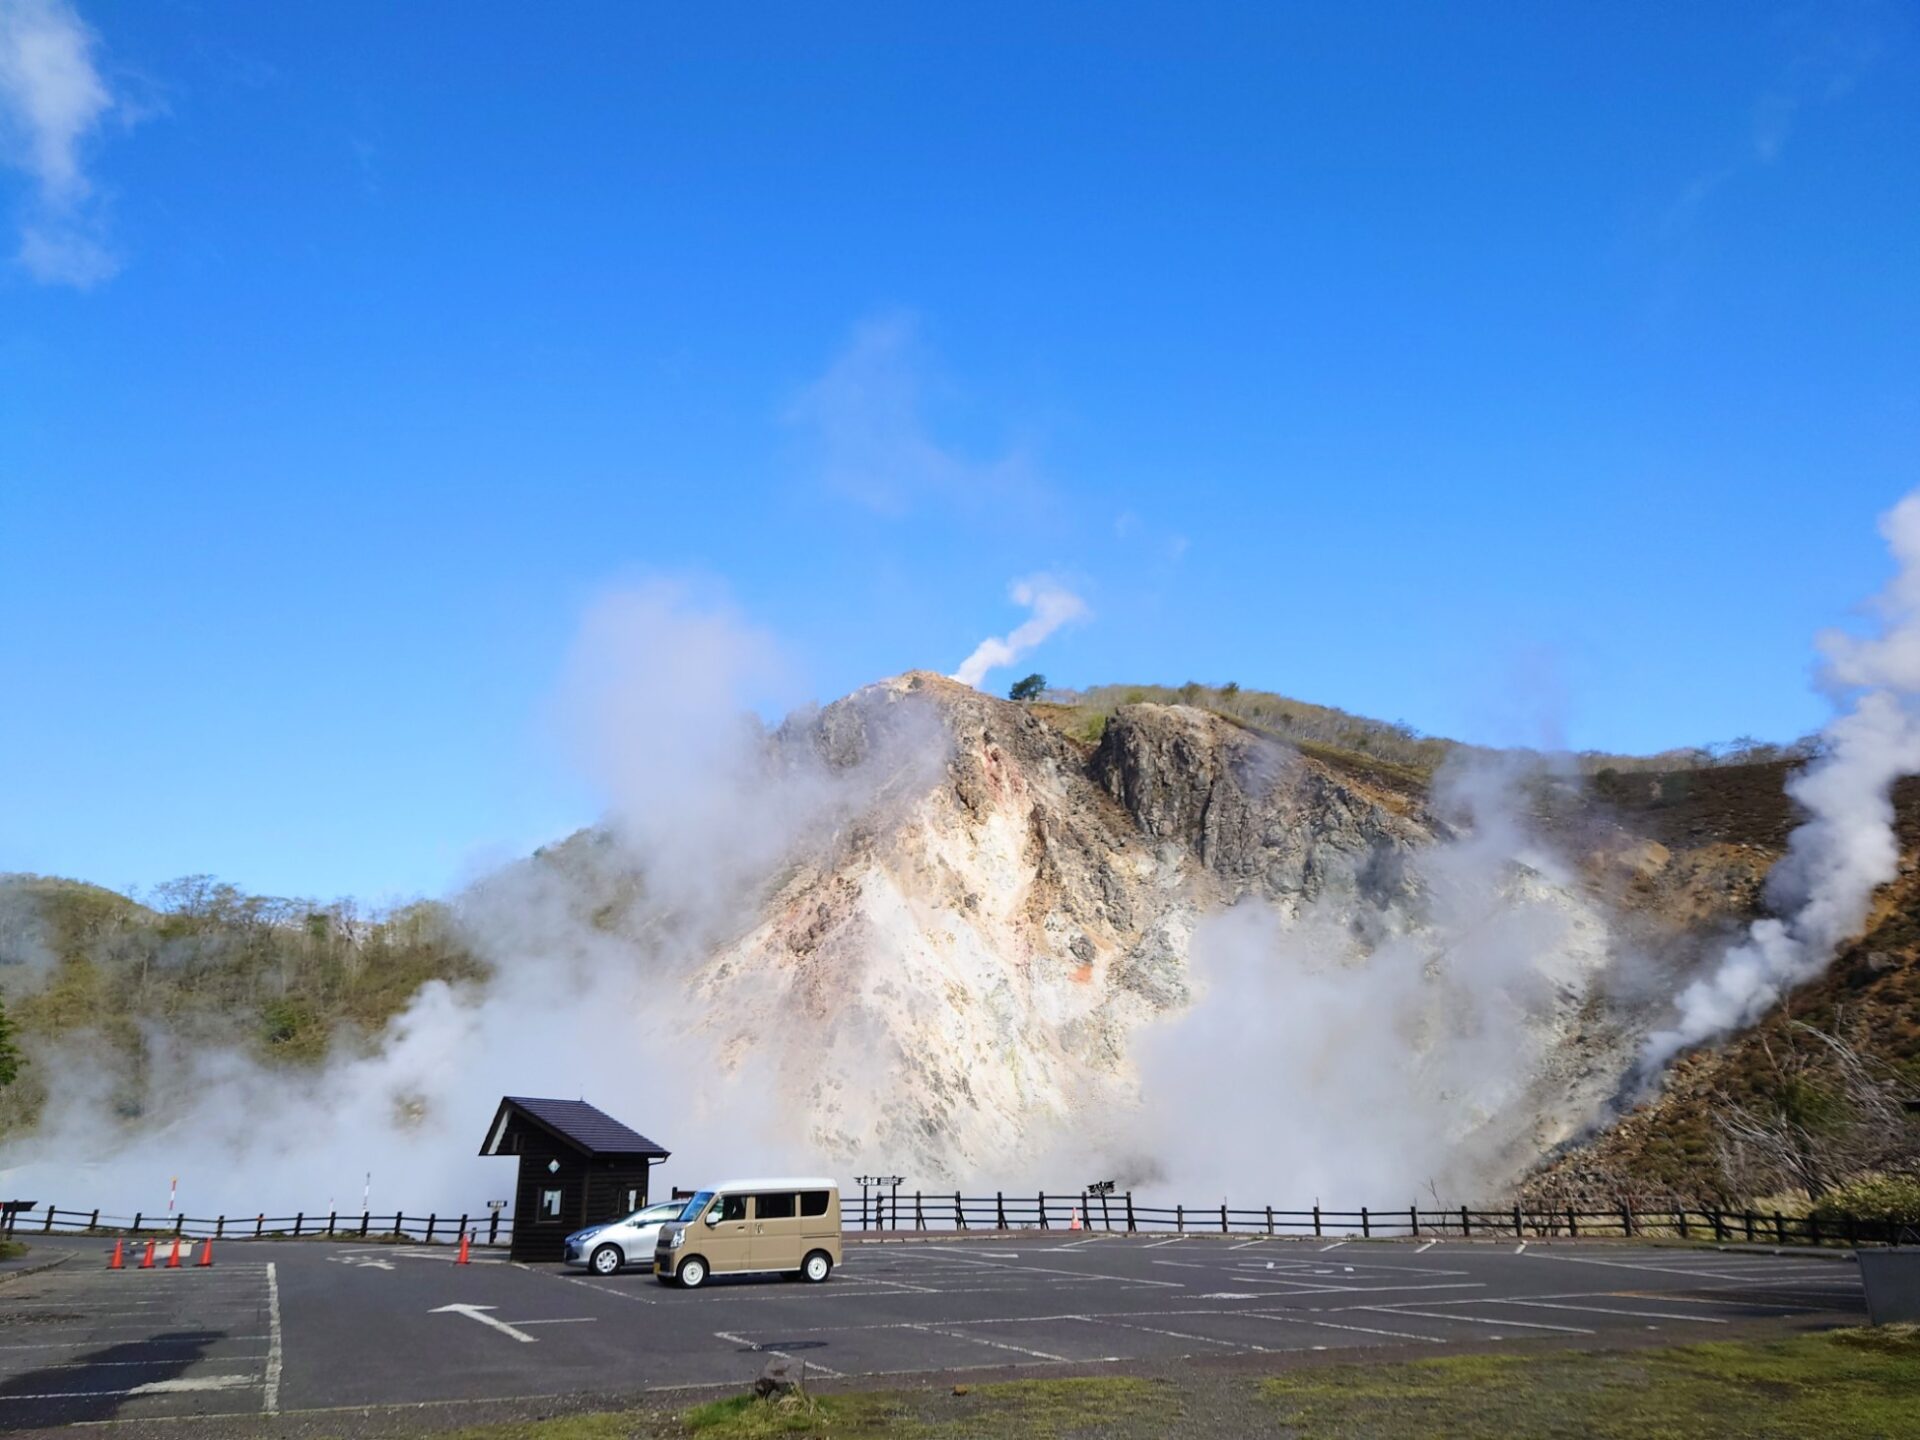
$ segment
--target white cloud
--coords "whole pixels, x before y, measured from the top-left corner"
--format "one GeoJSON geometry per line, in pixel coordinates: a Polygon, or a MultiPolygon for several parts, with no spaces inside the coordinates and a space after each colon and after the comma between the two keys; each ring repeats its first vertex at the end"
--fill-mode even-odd
{"type": "Polygon", "coordinates": [[[934,438],[923,413],[928,367],[912,316],[895,313],[864,322],[823,374],[806,386],[787,411],[786,419],[807,437],[825,485],[882,514],[902,515],[927,499],[964,503],[1034,488],[1037,478],[1025,456],[1016,449],[995,459],[973,459],[934,438]]]}
{"type": "Polygon", "coordinates": [[[83,163],[86,141],[117,103],[92,61],[96,37],[67,0],[0,0],[0,158],[30,178],[34,190],[22,221],[18,261],[36,280],[87,287],[113,274],[118,264],[101,239],[98,207],[83,163]]]}
{"type": "Polygon", "coordinates": [[[1004,637],[990,637],[980,642],[951,678],[975,688],[990,670],[1014,663],[1062,626],[1089,617],[1090,609],[1079,596],[1045,575],[1038,575],[1012,583],[1009,594],[1014,603],[1031,609],[1031,617],[1004,637]]]}

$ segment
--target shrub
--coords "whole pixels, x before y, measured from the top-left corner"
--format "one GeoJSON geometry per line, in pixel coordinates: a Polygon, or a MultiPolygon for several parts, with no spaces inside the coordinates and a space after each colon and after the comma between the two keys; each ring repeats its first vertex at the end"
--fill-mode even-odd
{"type": "Polygon", "coordinates": [[[1830,1191],[1811,1212],[1820,1219],[1837,1219],[1849,1216],[1870,1219],[1884,1219],[1907,1225],[1920,1225],[1920,1177],[1904,1175],[1881,1175],[1853,1181],[1830,1191]]]}

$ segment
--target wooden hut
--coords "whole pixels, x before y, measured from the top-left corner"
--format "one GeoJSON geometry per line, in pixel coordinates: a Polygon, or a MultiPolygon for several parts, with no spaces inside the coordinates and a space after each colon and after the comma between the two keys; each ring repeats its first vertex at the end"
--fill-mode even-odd
{"type": "Polygon", "coordinates": [[[669,1152],[585,1101],[504,1096],[480,1154],[518,1157],[518,1179],[512,1206],[512,1259],[541,1263],[562,1259],[564,1236],[588,1224],[615,1219],[647,1204],[650,1167],[668,1158],[669,1152]]]}

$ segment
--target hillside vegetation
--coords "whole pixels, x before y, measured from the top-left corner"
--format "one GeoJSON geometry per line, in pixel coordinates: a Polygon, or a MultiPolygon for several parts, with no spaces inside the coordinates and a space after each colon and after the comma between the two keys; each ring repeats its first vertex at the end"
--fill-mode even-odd
{"type": "MultiPolygon", "coordinates": [[[[1194,705],[1272,735],[1303,750],[1384,760],[1427,775],[1448,758],[1513,754],[1424,734],[1403,721],[1384,721],[1232,683],[1208,685],[1190,681],[1180,686],[1106,684],[1081,691],[1045,690],[1035,708],[1065,732],[1088,743],[1098,740],[1108,718],[1120,705],[1145,703],[1194,705]]],[[[1745,736],[1724,742],[1713,742],[1641,756],[1594,751],[1539,756],[1584,774],[1686,771],[1712,767],[1803,759],[1812,751],[1809,739],[1782,746],[1745,736]]]]}
{"type": "Polygon", "coordinates": [[[445,907],[423,902],[368,916],[351,901],[328,903],[252,895],[203,875],[159,885],[143,902],[97,886],[64,879],[18,874],[0,876],[0,996],[27,1061],[13,1084],[0,1089],[0,1135],[32,1126],[57,1076],[35,1059],[61,1044],[77,1046],[111,1079],[122,1115],[137,1115],[154,1046],[167,1036],[186,1044],[243,1048],[271,1064],[311,1064],[321,1059],[335,1040],[365,1044],[429,980],[481,979],[485,971],[460,942],[445,907]]]}

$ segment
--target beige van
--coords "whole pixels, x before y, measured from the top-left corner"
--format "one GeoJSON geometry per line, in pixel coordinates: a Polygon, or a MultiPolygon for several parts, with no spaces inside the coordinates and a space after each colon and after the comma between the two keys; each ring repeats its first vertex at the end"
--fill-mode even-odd
{"type": "Polygon", "coordinates": [[[797,1275],[812,1283],[825,1281],[842,1258],[840,1199],[836,1181],[823,1178],[773,1178],[730,1181],[696,1192],[677,1217],[660,1227],[653,1266],[658,1280],[693,1289],[703,1284],[710,1274],[774,1272],[797,1275]]]}

